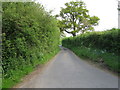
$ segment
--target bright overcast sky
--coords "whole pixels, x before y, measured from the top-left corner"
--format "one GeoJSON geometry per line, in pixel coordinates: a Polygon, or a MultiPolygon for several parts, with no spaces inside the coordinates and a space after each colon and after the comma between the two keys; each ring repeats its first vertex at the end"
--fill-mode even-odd
{"type": "MultiPolygon", "coordinates": [[[[109,29],[113,28],[117,28],[118,26],[118,12],[117,10],[118,4],[117,0],[81,0],[84,1],[86,5],[88,10],[89,10],[89,14],[92,16],[94,15],[99,17],[100,19],[99,25],[95,27],[95,30],[98,31],[109,29]]],[[[60,7],[64,7],[64,5],[67,1],[68,2],[72,0],[35,0],[41,3],[47,10],[53,10],[53,14],[52,12],[53,15],[58,14],[59,14],[60,10],[61,10],[60,7]]],[[[77,0],[73,0],[71,1],[75,1],[77,0]]]]}

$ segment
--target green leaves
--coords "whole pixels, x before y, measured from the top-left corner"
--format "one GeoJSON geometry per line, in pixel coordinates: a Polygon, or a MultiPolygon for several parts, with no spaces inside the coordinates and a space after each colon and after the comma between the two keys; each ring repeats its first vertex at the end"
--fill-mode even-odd
{"type": "Polygon", "coordinates": [[[120,45],[119,40],[120,42],[120,36],[119,38],[120,34],[120,29],[114,29],[113,27],[113,29],[105,31],[99,32],[90,32],[86,33],[74,38],[70,37],[70,38],[63,39],[63,45],[67,45],[78,46],[82,46],[96,48],[103,50],[106,50],[107,52],[114,53],[118,55],[120,54],[120,45]]]}
{"type": "Polygon", "coordinates": [[[101,19],[97,18],[99,17],[94,16],[90,17],[90,21],[89,19],[90,24],[94,25],[94,26],[98,25],[98,21],[101,19]]]}
{"type": "Polygon", "coordinates": [[[110,68],[112,70],[118,72],[120,71],[119,63],[120,61],[119,62],[120,54],[120,29],[114,29],[113,27],[113,29],[105,31],[97,32],[90,32],[80,35],[76,37],[71,37],[65,38],[62,40],[62,44],[63,46],[68,48],[75,52],[79,57],[80,55],[80,58],[85,57],[83,58],[87,58],[96,62],[101,63],[101,59],[104,63],[103,64],[110,68]]]}
{"type": "Polygon", "coordinates": [[[80,33],[85,33],[87,31],[93,31],[94,29],[93,25],[94,26],[98,25],[99,18],[95,16],[91,17],[90,16],[88,13],[89,12],[86,8],[86,6],[84,2],[82,1],[72,1],[70,2],[65,4],[66,7],[65,8],[61,8],[60,15],[56,15],[61,17],[61,20],[60,25],[58,25],[62,33],[64,31],[68,33],[71,32],[70,34],[73,34],[71,35],[76,36],[77,33],[82,32],[80,33]],[[67,25],[63,27],[64,26],[61,24],[67,25]]]}
{"type": "Polygon", "coordinates": [[[20,70],[24,70],[24,67],[29,66],[34,66],[41,62],[41,61],[44,62],[47,60],[43,59],[44,58],[48,59],[48,56],[55,54],[55,53],[58,49],[59,40],[60,34],[59,28],[57,26],[57,20],[47,12],[44,10],[43,6],[34,2],[11,2],[4,2],[3,5],[3,20],[2,31],[3,29],[2,36],[2,54],[3,66],[4,75],[6,75],[2,77],[7,78],[12,77],[12,75],[10,71],[20,70]]]}

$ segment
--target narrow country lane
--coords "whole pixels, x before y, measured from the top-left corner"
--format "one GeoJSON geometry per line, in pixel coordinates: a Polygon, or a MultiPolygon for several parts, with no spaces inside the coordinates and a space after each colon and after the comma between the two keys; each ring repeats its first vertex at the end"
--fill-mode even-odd
{"type": "Polygon", "coordinates": [[[37,73],[39,74],[35,76],[37,77],[32,78],[27,82],[20,86],[19,88],[118,88],[118,77],[113,75],[110,73],[104,71],[82,60],[81,60],[74,54],[69,50],[67,49],[62,49],[53,59],[44,69],[41,73],[37,73]]]}

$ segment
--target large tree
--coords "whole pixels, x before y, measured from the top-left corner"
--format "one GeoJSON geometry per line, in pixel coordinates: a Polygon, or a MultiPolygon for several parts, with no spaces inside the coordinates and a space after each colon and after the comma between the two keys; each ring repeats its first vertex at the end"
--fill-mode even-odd
{"type": "Polygon", "coordinates": [[[59,25],[61,32],[65,31],[66,32],[73,35],[73,36],[77,36],[75,35],[80,32],[83,33],[87,31],[93,31],[94,29],[93,25],[94,26],[98,25],[99,18],[96,16],[92,16],[92,18],[89,14],[89,12],[86,8],[86,6],[84,2],[82,1],[72,1],[68,3],[65,3],[66,8],[65,6],[65,8],[61,8],[60,15],[57,15],[57,17],[60,17],[59,24],[59,25]]]}

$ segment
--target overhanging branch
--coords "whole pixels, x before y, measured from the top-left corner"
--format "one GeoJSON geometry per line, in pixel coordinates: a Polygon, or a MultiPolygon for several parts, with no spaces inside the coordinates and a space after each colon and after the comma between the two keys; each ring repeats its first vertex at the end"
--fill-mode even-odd
{"type": "Polygon", "coordinates": [[[65,31],[65,32],[70,33],[72,33],[66,30],[65,31]]]}

